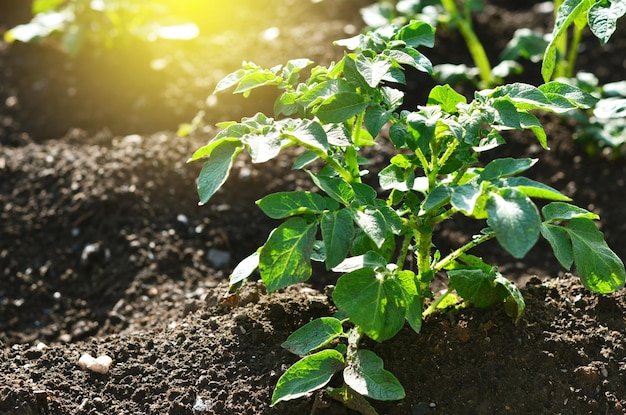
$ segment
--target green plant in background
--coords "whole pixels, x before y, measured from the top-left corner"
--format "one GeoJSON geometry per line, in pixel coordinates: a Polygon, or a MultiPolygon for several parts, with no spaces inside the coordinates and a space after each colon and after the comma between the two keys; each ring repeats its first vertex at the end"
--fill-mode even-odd
{"type": "MultiPolygon", "coordinates": [[[[465,40],[476,66],[472,68],[464,65],[444,64],[435,66],[436,78],[442,82],[455,83],[468,79],[483,87],[489,87],[501,84],[506,77],[521,70],[517,62],[521,58],[536,62],[542,61],[542,75],[545,81],[557,80],[575,85],[588,75],[577,76],[575,69],[581,38],[587,27],[599,40],[601,45],[606,44],[616,29],[618,19],[626,13],[626,0],[554,0],[555,25],[551,35],[524,28],[519,28],[500,56],[501,62],[492,69],[480,41],[472,29],[472,13],[480,12],[483,6],[482,0],[471,0],[458,2],[454,0],[400,0],[395,2],[379,1],[361,10],[365,23],[372,27],[379,27],[395,22],[404,22],[414,17],[434,24],[444,24],[452,28],[457,27],[465,40]]],[[[620,100],[625,96],[621,91],[621,81],[607,85],[606,91],[597,84],[587,91],[600,99],[597,110],[577,111],[574,116],[579,126],[574,137],[583,141],[588,153],[595,154],[606,148],[610,149],[614,156],[620,155],[626,138],[623,104],[620,100]]]]}
{"type": "Polygon", "coordinates": [[[613,156],[621,156],[626,140],[626,80],[601,85],[595,75],[587,73],[574,73],[582,33],[588,27],[602,45],[606,44],[616,29],[618,19],[626,13],[626,0],[557,0],[555,4],[555,24],[550,41],[546,47],[542,67],[542,75],[545,81],[552,79],[562,79],[566,82],[579,86],[600,99],[592,110],[574,112],[572,116],[577,120],[578,124],[575,138],[584,144],[588,153],[593,155],[605,148],[609,149],[613,156]],[[570,42],[567,32],[570,28],[572,33],[570,42]]]}
{"type": "Polygon", "coordinates": [[[545,51],[542,68],[542,75],[545,81],[558,78],[573,78],[575,65],[578,54],[579,46],[583,31],[588,27],[599,40],[602,45],[606,44],[616,29],[617,20],[626,13],[626,0],[555,0],[555,23],[550,42],[545,51]],[[572,27],[571,42],[568,36],[568,31],[572,27]]]}
{"type": "Polygon", "coordinates": [[[396,2],[386,1],[380,1],[362,9],[361,13],[366,24],[370,27],[380,27],[391,24],[403,23],[412,19],[425,21],[435,26],[443,25],[451,29],[458,29],[466,44],[476,67],[467,67],[466,65],[446,63],[434,67],[435,77],[442,83],[453,83],[469,79],[481,88],[488,88],[500,85],[507,76],[521,71],[521,66],[512,59],[504,59],[493,67],[486,53],[482,43],[474,31],[472,14],[482,11],[484,7],[483,0],[468,0],[460,2],[453,0],[401,0],[396,2]]]}
{"type": "Polygon", "coordinates": [[[590,156],[594,156],[601,152],[611,157],[616,158],[624,156],[626,149],[626,81],[613,82],[601,85],[598,79],[593,74],[579,71],[571,82],[578,87],[595,96],[600,98],[592,110],[578,110],[569,115],[577,121],[577,126],[574,138],[582,144],[590,156]]]}
{"type": "Polygon", "coordinates": [[[35,0],[32,5],[33,19],[29,23],[17,26],[6,32],[4,37],[7,42],[19,41],[24,42],[39,42],[46,41],[73,55],[78,54],[89,41],[99,46],[110,47],[117,42],[124,42],[131,38],[137,38],[150,41],[160,38],[169,39],[192,39],[198,35],[198,29],[195,24],[181,19],[172,14],[167,1],[127,0],[35,0]]]}
{"type": "Polygon", "coordinates": [[[205,204],[226,181],[236,157],[245,150],[256,164],[278,157],[283,149],[295,146],[303,149],[292,168],[306,171],[319,191],[286,191],[268,195],[256,202],[267,216],[285,221],[270,233],[266,243],[235,267],[229,282],[235,290],[257,269],[269,292],[310,279],[314,260],[325,264],[326,268],[341,274],[332,295],[338,314],[314,320],[292,334],[282,346],[302,357],[279,378],[272,399],[272,406],[324,387],[331,397],[364,414],[376,414],[368,400],[395,400],[404,398],[404,388],[375,353],[361,347],[364,336],[379,342],[393,338],[406,323],[418,333],[425,317],[446,307],[469,305],[487,307],[501,304],[516,321],[526,307],[518,288],[496,269],[468,251],[494,238],[514,258],[522,258],[542,236],[549,242],[558,261],[567,269],[575,266],[583,284],[593,292],[608,293],[623,287],[626,276],[623,263],[609,247],[594,222],[598,216],[570,203],[570,199],[552,188],[521,175],[536,163],[536,159],[500,158],[482,166],[477,156],[506,143],[503,133],[509,130],[531,130],[544,148],[548,147],[546,135],[533,110],[564,114],[576,108],[591,108],[598,100],[578,87],[551,81],[538,87],[516,83],[478,91],[470,102],[447,84],[433,87],[425,104],[414,111],[398,111],[404,94],[390,85],[404,83],[404,65],[431,73],[431,63],[416,48],[434,46],[434,28],[426,22],[414,21],[400,27],[390,25],[336,43],[350,50],[338,63],[310,68],[310,77],[301,83],[300,73],[313,63],[301,58],[267,70],[249,62],[217,84],[216,93],[230,89],[247,97],[254,88],[272,85],[283,91],[274,104],[274,119],[260,113],[237,122],[220,123],[222,131],[192,155],[190,161],[207,158],[198,178],[199,201],[205,204]],[[449,253],[440,252],[432,243],[438,223],[460,214],[485,223],[485,228],[464,245],[449,253]],[[384,125],[389,125],[389,140],[397,152],[377,175],[377,184],[372,184],[363,150],[377,145],[375,140],[384,125]],[[436,273],[448,276],[447,292],[437,297],[430,287],[436,273]],[[339,372],[343,380],[336,388],[327,385],[339,372]],[[535,205],[535,198],[547,201],[541,210],[535,205]]]}

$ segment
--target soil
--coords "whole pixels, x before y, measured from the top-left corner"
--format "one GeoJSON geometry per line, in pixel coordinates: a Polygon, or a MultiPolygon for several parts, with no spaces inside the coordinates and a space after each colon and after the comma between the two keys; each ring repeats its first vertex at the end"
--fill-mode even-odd
{"type": "MultiPolygon", "coordinates": [[[[218,80],[248,59],[267,66],[306,56],[322,64],[341,57],[342,50],[331,45],[333,40],[352,35],[363,27],[357,10],[370,1],[342,0],[319,2],[273,0],[264,2],[264,13],[218,2],[225,15],[220,28],[206,29],[188,48],[166,43],[159,51],[128,43],[97,54],[92,48],[72,58],[48,46],[0,44],[0,414],[354,414],[322,393],[268,407],[275,381],[297,358],[279,347],[289,334],[309,320],[335,312],[324,288],[338,276],[320,272],[310,281],[268,296],[259,282],[249,282],[237,307],[227,300],[227,278],[233,266],[263,243],[276,223],[264,217],[253,201],[272,191],[308,187],[307,178],[289,170],[290,156],[258,167],[241,158],[224,188],[205,206],[198,206],[194,183],[201,166],[184,161],[215,132],[209,126],[191,139],[176,136],[177,124],[189,121],[199,109],[205,109],[207,125],[267,110],[268,96],[254,95],[247,100],[226,96],[204,101],[218,80]],[[82,353],[111,356],[114,364],[106,375],[83,370],[77,364],[82,353]],[[279,36],[269,43],[263,36],[267,28],[279,28],[279,36]],[[149,68],[156,56],[167,64],[160,71],[149,68]]],[[[626,301],[622,291],[601,297],[584,289],[575,276],[560,269],[546,244],[539,243],[522,262],[509,257],[494,242],[476,251],[522,287],[527,309],[517,325],[499,308],[456,311],[430,317],[419,335],[407,328],[386,343],[367,342],[405,386],[406,400],[372,403],[380,414],[626,414],[626,301]]],[[[571,196],[576,204],[598,213],[608,244],[625,259],[626,162],[602,154],[591,157],[571,136],[575,127],[559,118],[544,116],[552,151],[546,152],[528,134],[510,134],[504,155],[541,158],[531,176],[571,196]]],[[[537,12],[530,2],[491,1],[476,19],[476,28],[494,62],[516,27],[550,28],[551,14],[537,12]]],[[[594,72],[602,82],[623,80],[626,32],[621,21],[617,32],[604,49],[586,34],[578,69],[594,72]]],[[[438,31],[437,48],[423,52],[435,62],[470,63],[457,33],[438,31]]],[[[480,227],[457,219],[444,223],[436,243],[444,250],[460,245],[480,227]]],[[[0,1],[0,31],[30,20],[28,2],[0,1]]],[[[407,106],[418,104],[433,81],[412,73],[407,106]]],[[[538,83],[539,65],[527,63],[520,81],[538,83]]],[[[378,166],[388,157],[381,137],[381,148],[371,155],[378,166]]]]}

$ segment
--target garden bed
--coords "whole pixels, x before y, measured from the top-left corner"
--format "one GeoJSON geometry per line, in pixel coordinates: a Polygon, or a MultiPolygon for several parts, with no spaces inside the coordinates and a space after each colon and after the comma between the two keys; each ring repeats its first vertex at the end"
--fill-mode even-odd
{"type": "MultiPolygon", "coordinates": [[[[298,285],[269,296],[259,284],[252,283],[244,290],[239,308],[225,300],[228,275],[233,266],[263,243],[276,222],[266,218],[253,202],[269,192],[307,187],[309,177],[290,171],[289,159],[256,166],[242,158],[225,187],[205,206],[198,206],[194,183],[201,166],[184,162],[209,137],[210,129],[194,138],[180,138],[173,132],[180,122],[190,121],[220,77],[237,68],[243,59],[269,66],[305,56],[324,64],[343,55],[341,48],[331,46],[332,40],[349,36],[362,25],[357,10],[368,1],[346,0],[320,3],[290,2],[288,8],[268,7],[277,13],[240,40],[242,56],[231,54],[232,44],[212,37],[196,41],[206,44],[202,53],[188,54],[161,71],[149,70],[149,56],[111,51],[103,57],[85,53],[75,59],[41,46],[0,44],[0,414],[168,413],[173,414],[352,414],[323,394],[268,407],[276,380],[297,358],[279,346],[295,328],[334,309],[324,289],[338,276],[319,271],[307,285],[298,285]],[[84,371],[77,365],[82,352],[113,357],[112,371],[104,375],[84,371]],[[124,72],[129,66],[146,68],[129,78],[104,75],[124,72]],[[262,39],[265,29],[277,26],[280,34],[272,43],[262,39]]],[[[576,278],[560,269],[547,244],[538,244],[521,263],[507,254],[493,241],[476,252],[521,286],[528,307],[517,325],[500,308],[451,312],[429,318],[419,336],[406,327],[390,342],[369,344],[406,388],[406,400],[373,404],[381,414],[603,413],[620,414],[626,410],[626,305],[622,291],[602,297],[583,289],[576,278]]],[[[625,258],[626,162],[590,155],[570,137],[575,127],[556,117],[545,117],[551,151],[545,153],[531,135],[512,134],[503,150],[515,157],[540,157],[530,176],[563,192],[578,205],[599,214],[607,242],[620,258],[625,258]]],[[[548,30],[552,15],[494,0],[477,19],[477,30],[494,59],[520,25],[548,30]]],[[[592,37],[586,37],[579,66],[607,82],[623,79],[626,31],[621,27],[603,50],[592,37]]],[[[264,100],[254,93],[249,100],[221,96],[207,110],[207,124],[254,114],[264,100]]],[[[436,40],[447,46],[423,52],[435,62],[470,63],[458,35],[441,31],[436,40]]],[[[448,221],[438,235],[440,248],[457,247],[478,230],[461,221],[448,221]]],[[[29,20],[27,10],[4,10],[0,6],[0,29],[29,20]]],[[[412,104],[420,103],[432,82],[417,76],[410,84],[412,104]]],[[[538,83],[539,65],[528,63],[521,81],[538,83]]],[[[385,159],[383,137],[378,159],[385,159]]],[[[240,15],[243,22],[256,16],[240,15]]]]}

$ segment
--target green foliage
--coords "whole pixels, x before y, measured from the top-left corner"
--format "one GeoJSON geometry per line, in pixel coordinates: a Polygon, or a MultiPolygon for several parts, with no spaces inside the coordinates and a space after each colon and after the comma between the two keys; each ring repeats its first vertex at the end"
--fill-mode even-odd
{"type": "Polygon", "coordinates": [[[515,83],[477,91],[471,101],[446,84],[432,88],[426,104],[413,111],[399,111],[404,94],[392,86],[404,82],[403,67],[408,65],[429,73],[433,66],[416,48],[433,46],[434,28],[426,22],[412,21],[403,26],[386,27],[337,42],[349,50],[339,62],[310,68],[308,78],[301,82],[299,74],[313,63],[304,58],[266,69],[249,62],[217,84],[216,93],[230,89],[247,97],[256,88],[272,85],[281,92],[274,105],[274,118],[261,114],[218,125],[223,129],[205,146],[197,150],[190,160],[207,159],[197,181],[201,202],[206,203],[227,178],[234,158],[244,150],[256,164],[278,157],[283,149],[299,145],[304,151],[292,168],[306,171],[319,191],[286,191],[265,196],[256,203],[271,218],[285,220],[270,235],[265,244],[238,265],[230,278],[235,288],[257,269],[269,292],[310,279],[313,261],[323,262],[327,268],[341,274],[331,297],[339,310],[338,316],[318,318],[293,333],[282,346],[302,357],[279,378],[271,405],[326,387],[330,396],[365,414],[376,414],[365,398],[377,400],[403,399],[404,389],[373,352],[360,348],[362,335],[380,343],[395,336],[406,324],[419,333],[425,316],[461,302],[479,307],[503,305],[517,322],[526,306],[519,290],[493,266],[467,252],[473,248],[494,239],[514,258],[523,258],[541,236],[549,242],[558,261],[567,269],[575,266],[585,287],[602,294],[622,288],[626,277],[623,262],[609,249],[594,222],[598,216],[569,203],[570,199],[553,188],[522,176],[538,159],[499,158],[482,167],[478,155],[506,144],[507,130],[530,130],[544,148],[548,148],[547,136],[535,113],[539,111],[566,114],[595,105],[598,99],[578,87],[554,81],[538,86],[515,83]],[[436,226],[457,214],[483,222],[486,228],[464,245],[444,255],[432,245],[436,226]],[[389,125],[389,138],[397,152],[377,175],[382,194],[364,181],[362,148],[374,146],[382,126],[389,125]],[[449,276],[448,291],[437,298],[430,285],[436,273],[449,276]],[[330,380],[341,372],[344,384],[338,388],[327,387],[330,380]],[[541,211],[533,199],[543,199],[541,211]]]}
{"type": "Polygon", "coordinates": [[[90,42],[109,48],[116,42],[122,42],[129,38],[138,38],[150,41],[160,38],[173,39],[191,39],[197,36],[199,31],[196,25],[191,22],[178,18],[173,14],[167,1],[127,0],[35,0],[32,5],[33,18],[31,22],[14,27],[4,34],[5,41],[38,42],[48,40],[70,54],[76,55],[90,42]]]}
{"type": "Polygon", "coordinates": [[[622,0],[560,0],[555,2],[556,11],[554,27],[551,38],[545,51],[542,68],[542,76],[546,82],[555,76],[571,78],[574,74],[574,67],[577,55],[580,38],[584,29],[588,26],[592,32],[600,41],[602,45],[606,44],[616,28],[616,21],[626,13],[626,1],[622,0]],[[573,27],[572,43],[568,46],[568,30],[573,27]]]}
{"type": "Polygon", "coordinates": [[[601,152],[613,158],[623,157],[626,152],[626,81],[613,82],[601,85],[595,75],[585,72],[579,72],[574,79],[570,80],[572,84],[600,98],[592,110],[578,110],[570,114],[577,122],[574,138],[583,145],[589,155],[594,156],[601,152]]]}

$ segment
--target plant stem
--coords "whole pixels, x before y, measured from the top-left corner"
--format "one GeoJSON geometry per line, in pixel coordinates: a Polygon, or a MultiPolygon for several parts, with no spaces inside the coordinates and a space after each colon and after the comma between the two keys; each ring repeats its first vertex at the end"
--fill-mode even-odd
{"type": "Polygon", "coordinates": [[[396,266],[397,264],[398,268],[403,269],[407,257],[410,244],[413,238],[413,234],[408,234],[404,237],[403,241],[397,261],[396,266]]]}
{"type": "Polygon", "coordinates": [[[444,294],[443,294],[438,298],[422,313],[422,317],[424,318],[436,311],[438,306],[447,296],[451,294],[451,290],[446,290],[444,294]]]}
{"type": "Polygon", "coordinates": [[[438,271],[442,269],[450,263],[472,248],[485,242],[495,237],[495,233],[489,233],[478,236],[471,241],[454,251],[444,258],[437,262],[433,268],[434,271],[438,271]]]}
{"type": "MultiPolygon", "coordinates": [[[[350,147],[346,150],[345,159],[347,168],[353,178],[349,182],[361,182],[360,173],[360,169],[358,163],[358,159],[356,155],[356,151],[355,147],[350,147]]],[[[365,112],[361,112],[356,118],[353,125],[352,132],[352,136],[353,144],[358,145],[364,120],[365,112]]]]}
{"type": "Polygon", "coordinates": [[[431,256],[430,254],[432,242],[432,227],[425,227],[428,229],[419,229],[416,238],[418,242],[417,257],[417,261],[419,280],[425,282],[432,280],[432,273],[431,256]]]}
{"type": "Polygon", "coordinates": [[[465,17],[460,14],[454,0],[442,0],[443,6],[451,17],[451,21],[457,23],[460,31],[465,40],[473,60],[479,71],[482,87],[487,88],[494,87],[497,83],[492,71],[491,65],[484,48],[474,31],[469,17],[465,17]]]}
{"type": "MultiPolygon", "coordinates": [[[[567,33],[564,33],[558,40],[556,48],[560,59],[555,66],[555,70],[553,75],[553,79],[560,77],[565,77],[568,70],[568,63],[565,57],[567,56],[568,42],[567,33]]],[[[558,12],[564,0],[554,0],[554,18],[556,22],[558,12]]]]}
{"type": "Polygon", "coordinates": [[[575,25],[574,29],[571,44],[570,46],[566,64],[566,71],[565,76],[568,78],[572,78],[574,73],[575,63],[577,58],[579,45],[582,37],[582,33],[585,27],[583,26],[579,27],[575,25]]]}
{"type": "MultiPolygon", "coordinates": [[[[446,150],[439,160],[438,165],[439,167],[443,166],[454,152],[459,142],[455,139],[451,139],[453,140],[448,141],[446,146],[446,150]]],[[[438,167],[437,172],[440,171],[438,167]]]]}
{"type": "Polygon", "coordinates": [[[302,142],[298,140],[294,140],[301,146],[306,148],[314,153],[323,160],[331,167],[346,181],[350,183],[354,181],[354,178],[352,174],[337,162],[324,151],[316,147],[302,142]]]}

